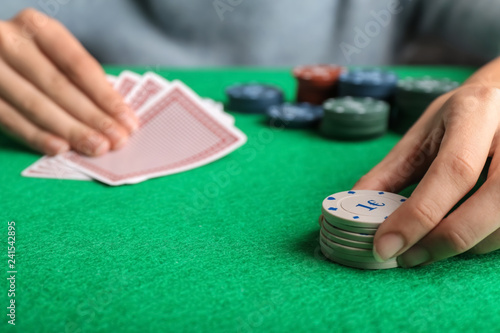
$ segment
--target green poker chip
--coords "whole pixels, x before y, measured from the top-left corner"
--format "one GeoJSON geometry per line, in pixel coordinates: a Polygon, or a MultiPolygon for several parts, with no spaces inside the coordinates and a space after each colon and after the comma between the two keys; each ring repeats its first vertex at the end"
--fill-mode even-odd
{"type": "Polygon", "coordinates": [[[457,88],[460,84],[447,78],[441,79],[428,77],[418,78],[408,77],[399,81],[396,90],[394,102],[394,109],[398,115],[393,119],[391,127],[400,133],[406,132],[436,98],[457,88]]]}
{"type": "Polygon", "coordinates": [[[325,137],[333,139],[346,140],[361,140],[375,138],[380,136],[386,133],[388,126],[386,123],[381,125],[374,126],[363,128],[354,128],[331,127],[321,126],[320,129],[321,134],[325,137]]]}
{"type": "Polygon", "coordinates": [[[434,79],[427,77],[419,79],[413,78],[407,78],[398,82],[395,98],[395,107],[398,108],[400,113],[404,114],[419,115],[437,98],[442,95],[451,91],[459,86],[458,82],[447,79],[434,79]]]}
{"type": "Polygon", "coordinates": [[[387,130],[390,112],[390,106],[387,102],[367,97],[366,98],[358,97],[343,97],[326,100],[323,105],[324,113],[324,117],[320,125],[320,131],[322,135],[328,138],[346,140],[368,139],[374,137],[384,134],[387,130]]]}
{"type": "Polygon", "coordinates": [[[375,119],[386,118],[390,110],[390,107],[388,103],[384,101],[378,100],[368,97],[363,98],[361,97],[351,97],[346,97],[329,99],[323,103],[323,107],[326,117],[334,117],[340,119],[375,119]]]}
{"type": "Polygon", "coordinates": [[[410,92],[414,94],[428,94],[432,95],[439,96],[457,88],[460,84],[447,78],[440,79],[432,78],[427,76],[422,78],[418,78],[408,77],[398,82],[397,87],[397,91],[405,91],[410,92]]]}

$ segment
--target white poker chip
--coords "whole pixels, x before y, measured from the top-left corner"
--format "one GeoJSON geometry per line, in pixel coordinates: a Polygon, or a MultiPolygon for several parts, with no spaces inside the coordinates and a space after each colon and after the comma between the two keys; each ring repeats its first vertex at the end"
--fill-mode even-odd
{"type": "Polygon", "coordinates": [[[378,269],[386,269],[397,268],[398,266],[397,261],[389,261],[381,263],[371,263],[351,261],[338,256],[333,250],[321,242],[321,250],[325,257],[330,260],[336,263],[346,266],[354,268],[375,270],[378,269]]]}
{"type": "Polygon", "coordinates": [[[365,249],[373,249],[373,242],[371,243],[357,241],[344,238],[329,232],[325,227],[321,231],[325,237],[332,241],[337,243],[343,245],[356,248],[365,249]]]}
{"type": "Polygon", "coordinates": [[[334,227],[347,231],[360,234],[369,235],[373,236],[376,232],[378,228],[368,228],[354,227],[350,225],[343,224],[344,221],[331,216],[323,216],[324,220],[334,227]]]}
{"type": "MultiPolygon", "coordinates": [[[[345,230],[333,225],[329,222],[321,215],[322,219],[321,226],[325,229],[334,234],[340,237],[345,238],[351,240],[365,242],[369,243],[373,243],[374,234],[377,229],[361,229],[364,230],[368,230],[368,234],[367,232],[357,232],[345,230]]],[[[346,227],[352,229],[352,227],[339,225],[344,228],[346,227]]],[[[355,231],[359,231],[358,228],[355,231]]]]}
{"type": "Polygon", "coordinates": [[[375,261],[375,258],[373,256],[373,249],[364,249],[356,248],[340,244],[328,239],[324,234],[322,230],[320,233],[320,239],[327,245],[337,252],[340,252],[351,256],[360,257],[365,257],[369,261],[375,261]]]}
{"type": "Polygon", "coordinates": [[[344,225],[361,228],[377,228],[384,222],[386,218],[396,210],[407,198],[393,193],[380,191],[366,190],[362,190],[356,191],[352,190],[333,194],[324,199],[322,206],[322,212],[327,221],[332,222],[335,220],[344,225]]]}
{"type": "Polygon", "coordinates": [[[320,242],[321,247],[326,247],[330,249],[334,255],[340,258],[354,262],[369,263],[379,263],[372,257],[368,257],[352,255],[337,251],[326,243],[322,238],[320,242]]]}

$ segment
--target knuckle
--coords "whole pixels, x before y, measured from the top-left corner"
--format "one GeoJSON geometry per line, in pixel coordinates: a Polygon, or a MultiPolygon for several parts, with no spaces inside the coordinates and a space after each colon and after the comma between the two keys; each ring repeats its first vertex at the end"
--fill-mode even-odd
{"type": "Polygon", "coordinates": [[[103,133],[108,133],[111,131],[116,130],[117,127],[115,122],[111,119],[110,118],[105,116],[102,116],[97,119],[94,122],[97,129],[103,133]]]}
{"type": "Polygon", "coordinates": [[[479,86],[475,88],[474,95],[479,99],[477,100],[490,102],[491,101],[496,101],[500,99],[500,90],[497,88],[492,87],[488,86],[479,86]]]}
{"type": "Polygon", "coordinates": [[[464,150],[459,154],[451,156],[449,162],[444,164],[448,173],[449,177],[463,183],[467,187],[472,187],[476,183],[479,173],[469,161],[468,156],[472,155],[464,150]]]}
{"type": "Polygon", "coordinates": [[[87,73],[91,70],[92,63],[87,55],[83,54],[74,54],[71,58],[72,60],[65,65],[64,72],[66,72],[68,76],[74,79],[79,80],[85,78],[87,73]]]}
{"type": "Polygon", "coordinates": [[[41,104],[39,102],[36,98],[32,97],[27,97],[23,99],[22,99],[19,104],[22,109],[27,116],[35,116],[37,113],[37,106],[41,104]]]}
{"type": "Polygon", "coordinates": [[[71,140],[75,149],[87,154],[93,154],[96,149],[104,142],[104,138],[100,134],[93,130],[89,129],[81,130],[75,132],[72,136],[71,140]]]}
{"type": "Polygon", "coordinates": [[[84,142],[89,145],[94,146],[100,141],[100,136],[95,131],[89,130],[84,130],[79,137],[80,142],[84,142]]]}
{"type": "Polygon", "coordinates": [[[474,246],[474,239],[473,234],[470,233],[466,228],[460,229],[455,228],[451,228],[443,235],[443,239],[446,245],[455,253],[459,254],[464,252],[470,249],[474,246]]]}
{"type": "Polygon", "coordinates": [[[41,12],[36,10],[33,8],[26,8],[19,12],[13,19],[14,22],[23,24],[28,25],[32,28],[34,27],[38,27],[44,22],[50,21],[50,17],[49,17],[41,12]]]}
{"type": "Polygon", "coordinates": [[[17,44],[21,41],[20,37],[17,31],[12,27],[6,24],[0,23],[0,49],[4,51],[5,52],[12,50],[15,46],[17,44]]]}
{"type": "Polygon", "coordinates": [[[108,113],[114,117],[119,117],[124,115],[127,113],[128,107],[123,101],[121,97],[119,96],[113,91],[113,92],[108,93],[109,99],[107,100],[111,102],[109,102],[108,113]]]}
{"type": "Polygon", "coordinates": [[[35,9],[31,8],[27,8],[22,10],[13,18],[14,21],[18,21],[25,22],[26,20],[30,20],[33,15],[38,12],[35,9]]]}
{"type": "Polygon", "coordinates": [[[415,218],[419,222],[421,226],[424,230],[432,230],[437,224],[440,217],[438,210],[433,203],[429,202],[423,202],[409,207],[409,214],[415,218]]]}
{"type": "Polygon", "coordinates": [[[446,113],[447,119],[457,124],[459,124],[464,118],[479,117],[493,120],[493,117],[498,116],[495,108],[488,107],[488,105],[495,105],[500,103],[500,90],[499,88],[482,84],[484,85],[463,86],[456,94],[452,95],[446,103],[449,106],[446,113]]]}

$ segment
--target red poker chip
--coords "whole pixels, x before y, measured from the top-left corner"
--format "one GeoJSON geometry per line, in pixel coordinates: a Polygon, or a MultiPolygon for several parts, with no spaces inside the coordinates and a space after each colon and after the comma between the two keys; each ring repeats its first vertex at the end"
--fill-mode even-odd
{"type": "Polygon", "coordinates": [[[323,83],[331,83],[336,82],[342,71],[342,67],[334,65],[321,64],[319,65],[313,65],[299,66],[294,68],[293,73],[294,77],[300,80],[309,81],[309,82],[322,84],[323,83]]]}
{"type": "Polygon", "coordinates": [[[293,73],[298,82],[297,93],[297,102],[301,103],[305,102],[313,104],[320,105],[326,100],[336,96],[338,78],[342,72],[343,68],[335,65],[321,64],[319,65],[312,65],[298,66],[294,68],[293,73]]]}

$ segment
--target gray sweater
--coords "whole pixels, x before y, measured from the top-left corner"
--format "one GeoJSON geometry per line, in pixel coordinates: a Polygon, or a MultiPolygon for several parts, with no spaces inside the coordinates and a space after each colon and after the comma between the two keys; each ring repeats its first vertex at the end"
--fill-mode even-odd
{"type": "Polygon", "coordinates": [[[498,56],[500,41],[500,1],[495,0],[264,0],[33,0],[3,0],[0,6],[0,19],[8,19],[24,7],[31,6],[59,20],[68,27],[101,62],[119,64],[191,66],[257,65],[272,66],[287,66],[305,63],[326,63],[376,65],[415,61],[456,63],[468,61],[483,62],[498,56]]]}

